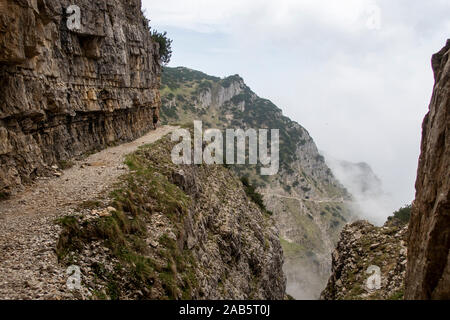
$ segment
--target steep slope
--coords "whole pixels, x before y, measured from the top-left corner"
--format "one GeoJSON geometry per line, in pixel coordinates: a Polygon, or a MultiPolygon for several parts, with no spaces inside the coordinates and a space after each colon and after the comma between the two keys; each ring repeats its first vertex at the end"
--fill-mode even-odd
{"type": "Polygon", "coordinates": [[[88,297],[99,298],[126,299],[283,299],[285,295],[285,277],[282,270],[283,260],[282,250],[273,219],[250,200],[238,178],[231,171],[220,165],[174,165],[171,160],[171,150],[175,144],[167,137],[151,145],[146,145],[127,157],[126,162],[132,171],[123,177],[109,197],[79,207],[76,213],[60,220],[63,230],[57,248],[60,261],[68,265],[79,265],[83,271],[83,289],[88,297]]]}
{"type": "Polygon", "coordinates": [[[408,252],[408,265],[406,279],[406,299],[450,299],[450,160],[450,40],[447,40],[446,46],[432,58],[432,65],[435,79],[435,83],[429,111],[423,123],[422,144],[416,183],[416,196],[413,207],[409,231],[408,252]]]}
{"type": "Polygon", "coordinates": [[[406,250],[407,225],[392,217],[383,227],[376,227],[366,221],[360,221],[347,225],[342,232],[337,246],[332,255],[333,262],[332,267],[332,274],[325,289],[322,293],[321,299],[328,300],[357,300],[402,299],[404,295],[404,280],[406,269],[406,250]],[[379,276],[379,282],[375,277],[379,276]]]}
{"type": "MultiPolygon", "coordinates": [[[[163,126],[146,134],[138,139],[131,142],[108,148],[88,156],[78,161],[74,160],[71,168],[58,172],[59,176],[38,178],[33,184],[28,186],[22,191],[6,200],[0,201],[0,299],[62,299],[81,298],[87,294],[72,291],[65,285],[68,278],[65,266],[59,263],[55,251],[61,227],[55,220],[78,211],[80,207],[85,207],[96,202],[101,195],[107,193],[117,183],[117,179],[127,172],[127,167],[123,164],[126,155],[137,150],[139,146],[154,142],[176,129],[175,127],[163,126]]],[[[88,271],[82,268],[83,273],[88,271]]]]}
{"type": "Polygon", "coordinates": [[[280,130],[280,172],[274,176],[259,176],[259,166],[237,165],[231,167],[240,177],[248,176],[251,182],[263,196],[266,207],[273,213],[279,229],[285,253],[286,260],[284,268],[288,278],[288,292],[297,298],[317,298],[325,285],[329,275],[331,265],[330,254],[336,242],[341,228],[351,217],[347,202],[350,198],[347,192],[334,177],[307,131],[297,123],[284,116],[281,110],[268,100],[258,97],[244,82],[242,78],[236,75],[223,79],[207,75],[198,71],[181,68],[164,68],[162,80],[161,97],[162,101],[161,118],[164,123],[187,123],[193,120],[202,120],[204,128],[235,128],[248,129],[271,128],[280,130]]]}
{"type": "Polygon", "coordinates": [[[151,129],[160,105],[159,85],[160,75],[158,44],[152,41],[147,21],[141,13],[141,0],[2,0],[0,8],[0,197],[9,196],[24,184],[39,175],[45,175],[52,167],[72,157],[119,142],[134,139],[151,129]],[[81,28],[69,30],[67,26],[68,15],[66,10],[71,5],[77,5],[80,9],[81,28]]]}

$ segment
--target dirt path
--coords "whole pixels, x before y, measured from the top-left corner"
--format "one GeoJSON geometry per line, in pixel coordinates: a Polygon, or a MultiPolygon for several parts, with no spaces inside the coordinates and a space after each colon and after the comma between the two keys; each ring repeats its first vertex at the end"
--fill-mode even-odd
{"type": "Polygon", "coordinates": [[[22,192],[7,201],[0,202],[0,299],[56,299],[73,298],[72,294],[66,287],[67,276],[66,271],[58,264],[54,249],[60,229],[54,222],[57,217],[72,213],[77,205],[84,201],[94,199],[112,186],[119,176],[125,173],[128,169],[123,164],[125,155],[135,151],[139,146],[157,141],[162,137],[173,131],[177,127],[163,126],[132,142],[106,149],[90,156],[82,161],[77,161],[72,168],[63,171],[61,177],[47,178],[41,178],[22,192]]]}
{"type": "Polygon", "coordinates": [[[337,199],[311,199],[294,197],[290,196],[286,196],[277,194],[267,193],[262,193],[262,195],[264,195],[268,197],[276,197],[290,199],[301,201],[313,202],[318,203],[343,203],[347,202],[345,200],[341,198],[337,199]]]}

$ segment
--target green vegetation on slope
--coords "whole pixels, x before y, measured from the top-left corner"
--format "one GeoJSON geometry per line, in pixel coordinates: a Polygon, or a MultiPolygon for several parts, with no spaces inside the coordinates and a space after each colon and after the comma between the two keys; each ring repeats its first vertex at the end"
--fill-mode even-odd
{"type": "Polygon", "coordinates": [[[256,191],[256,190],[250,183],[248,177],[245,176],[241,178],[241,182],[243,183],[245,191],[247,195],[252,201],[260,207],[260,209],[267,213],[267,214],[272,215],[272,212],[268,211],[264,204],[262,195],[256,191]]]}
{"type": "Polygon", "coordinates": [[[131,171],[124,175],[107,198],[96,199],[79,204],[75,214],[58,220],[62,230],[57,246],[57,253],[61,263],[67,265],[79,265],[83,272],[84,287],[93,289],[93,299],[198,299],[208,297],[234,298],[243,294],[249,299],[279,297],[284,287],[281,269],[282,253],[274,231],[269,227],[273,225],[267,212],[261,211],[246,193],[241,182],[232,172],[221,165],[176,165],[171,160],[171,151],[175,143],[167,136],[154,144],[142,147],[134,153],[127,156],[125,162],[131,171]],[[263,274],[270,269],[273,273],[274,264],[279,266],[274,276],[276,280],[267,281],[263,274]],[[208,281],[208,289],[200,285],[200,278],[208,281]],[[269,292],[261,287],[276,288],[269,292]],[[215,290],[215,285],[220,285],[221,289],[215,290]],[[272,258],[266,260],[268,253],[272,258]],[[209,256],[205,261],[202,256],[209,256]]]}
{"type": "Polygon", "coordinates": [[[188,86],[198,85],[200,88],[210,81],[218,81],[221,79],[217,77],[210,76],[199,71],[189,69],[181,67],[173,68],[165,67],[163,70],[162,85],[162,89],[167,86],[169,89],[173,90],[179,88],[183,86],[188,86]]]}
{"type": "Polygon", "coordinates": [[[202,109],[196,100],[199,94],[209,89],[213,92],[220,86],[226,88],[234,82],[244,81],[237,75],[232,76],[222,79],[207,75],[201,72],[181,67],[171,68],[166,67],[163,72],[162,83],[162,110],[161,115],[163,123],[182,123],[191,122],[195,119],[203,121],[205,126],[221,128],[275,128],[280,130],[280,164],[283,169],[291,171],[290,164],[297,159],[296,152],[298,146],[304,144],[309,137],[303,136],[304,129],[302,129],[287,117],[283,116],[280,109],[268,100],[257,97],[248,87],[244,85],[244,90],[222,106],[220,110],[211,106],[202,109]],[[244,111],[236,107],[242,102],[245,106],[244,111]]]}

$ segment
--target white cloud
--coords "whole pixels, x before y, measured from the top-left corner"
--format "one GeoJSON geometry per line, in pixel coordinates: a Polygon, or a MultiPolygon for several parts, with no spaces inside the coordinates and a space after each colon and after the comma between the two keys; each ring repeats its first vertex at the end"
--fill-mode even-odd
{"type": "Polygon", "coordinates": [[[339,1],[317,0],[284,0],[272,1],[250,0],[233,0],[223,1],[201,0],[182,1],[177,0],[151,1],[143,0],[143,6],[148,9],[148,13],[157,25],[183,28],[203,32],[231,32],[235,27],[262,28],[267,31],[274,28],[278,30],[285,30],[314,22],[323,25],[348,31],[354,31],[367,26],[371,27],[380,23],[379,15],[380,9],[373,0],[347,0],[339,1]]]}

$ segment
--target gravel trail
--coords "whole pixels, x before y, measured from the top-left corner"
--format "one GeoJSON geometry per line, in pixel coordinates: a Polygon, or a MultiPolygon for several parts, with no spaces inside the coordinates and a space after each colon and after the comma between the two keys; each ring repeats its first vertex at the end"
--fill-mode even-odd
{"type": "Polygon", "coordinates": [[[141,145],[153,143],[177,128],[170,126],[163,126],[132,142],[109,148],[92,155],[81,161],[75,161],[73,167],[62,172],[55,169],[55,177],[49,178],[41,178],[10,199],[0,202],[0,299],[62,299],[81,298],[86,297],[81,293],[76,293],[82,296],[75,296],[66,286],[67,277],[65,268],[58,264],[55,250],[60,228],[55,222],[56,218],[72,213],[79,204],[85,201],[94,199],[103,193],[108,191],[121,175],[127,172],[128,168],[123,163],[125,155],[133,152],[141,145]]]}

